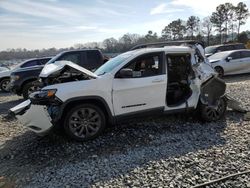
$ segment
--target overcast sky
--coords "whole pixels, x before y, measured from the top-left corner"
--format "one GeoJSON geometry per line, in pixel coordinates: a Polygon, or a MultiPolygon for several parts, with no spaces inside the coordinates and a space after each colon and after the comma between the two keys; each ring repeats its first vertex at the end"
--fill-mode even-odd
{"type": "MultiPolygon", "coordinates": [[[[118,38],[127,32],[131,33],[146,34],[149,29],[160,34],[162,29],[170,22],[178,18],[186,20],[189,16],[194,15],[198,16],[202,18],[211,14],[219,4],[227,2],[232,2],[235,6],[238,2],[243,1],[250,8],[250,0],[159,0],[69,0],[0,0],[0,50],[11,48],[18,48],[37,49],[55,47],[70,47],[77,43],[83,43],[96,41],[98,42],[110,37],[118,38]]],[[[242,30],[250,29],[250,17],[246,25],[242,27],[242,30]]]]}

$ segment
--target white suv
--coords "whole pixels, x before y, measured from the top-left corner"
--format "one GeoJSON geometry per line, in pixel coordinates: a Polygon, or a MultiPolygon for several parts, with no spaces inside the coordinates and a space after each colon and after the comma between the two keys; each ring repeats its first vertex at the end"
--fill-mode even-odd
{"type": "Polygon", "coordinates": [[[155,47],[133,50],[122,54],[112,59],[98,69],[93,73],[73,63],[66,61],[59,61],[44,69],[40,76],[44,78],[60,80],[58,83],[44,87],[42,90],[31,94],[30,99],[9,110],[27,127],[38,134],[43,135],[49,132],[55,127],[63,128],[69,136],[79,141],[85,141],[97,137],[104,129],[108,124],[112,124],[140,116],[145,117],[149,115],[183,112],[190,110],[197,110],[202,119],[208,121],[215,121],[219,119],[224,115],[226,108],[226,101],[224,97],[226,85],[223,81],[219,79],[211,66],[206,61],[204,51],[199,44],[190,46],[181,46],[155,47]],[[64,75],[70,75],[69,79],[64,80],[64,75]]]}

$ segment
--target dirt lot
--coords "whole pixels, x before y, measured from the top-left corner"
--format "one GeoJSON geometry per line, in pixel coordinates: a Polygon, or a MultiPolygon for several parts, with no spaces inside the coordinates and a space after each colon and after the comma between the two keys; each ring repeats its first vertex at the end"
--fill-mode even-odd
{"type": "MultiPolygon", "coordinates": [[[[0,93],[0,187],[6,185],[21,187],[189,187],[238,172],[250,170],[250,122],[244,120],[244,114],[231,111],[227,111],[226,117],[219,122],[202,124],[190,115],[177,115],[151,119],[149,118],[142,122],[132,123],[109,128],[101,137],[93,141],[85,143],[77,143],[62,136],[54,135],[39,137],[24,128],[15,121],[7,121],[2,118],[9,108],[21,102],[21,98],[10,94],[0,93]]],[[[245,75],[226,78],[229,94],[240,101],[250,110],[250,75],[245,75]]],[[[250,187],[250,174],[248,173],[213,184],[207,187],[250,187]]]]}

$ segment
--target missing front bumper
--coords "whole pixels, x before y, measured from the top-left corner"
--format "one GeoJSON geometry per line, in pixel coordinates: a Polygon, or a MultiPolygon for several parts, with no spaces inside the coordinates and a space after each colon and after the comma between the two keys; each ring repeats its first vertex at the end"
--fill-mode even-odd
{"type": "Polygon", "coordinates": [[[48,133],[52,129],[53,125],[51,122],[52,120],[47,110],[47,108],[46,106],[38,105],[32,105],[30,101],[31,100],[27,100],[22,103],[10,109],[10,112],[15,115],[15,116],[23,125],[31,130],[36,133],[40,135],[44,135],[48,133]]]}

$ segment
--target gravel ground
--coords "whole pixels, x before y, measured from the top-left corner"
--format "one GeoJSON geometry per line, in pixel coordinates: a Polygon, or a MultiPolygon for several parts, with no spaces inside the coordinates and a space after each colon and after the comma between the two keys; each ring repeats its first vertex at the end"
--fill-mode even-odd
{"type": "MultiPolygon", "coordinates": [[[[39,137],[22,127],[15,121],[7,121],[2,118],[9,108],[21,102],[22,98],[0,92],[0,187],[7,181],[5,185],[21,187],[189,187],[238,172],[250,170],[250,122],[244,120],[244,114],[228,110],[225,119],[218,122],[202,124],[190,115],[176,115],[157,118],[149,118],[141,122],[126,124],[110,128],[98,139],[85,143],[79,143],[68,139],[63,136],[51,135],[44,137],[39,137]]],[[[249,96],[250,90],[250,75],[225,78],[228,85],[228,92],[231,96],[240,101],[249,109],[250,100],[249,96]]],[[[250,187],[250,173],[234,177],[206,187],[250,187]]]]}

